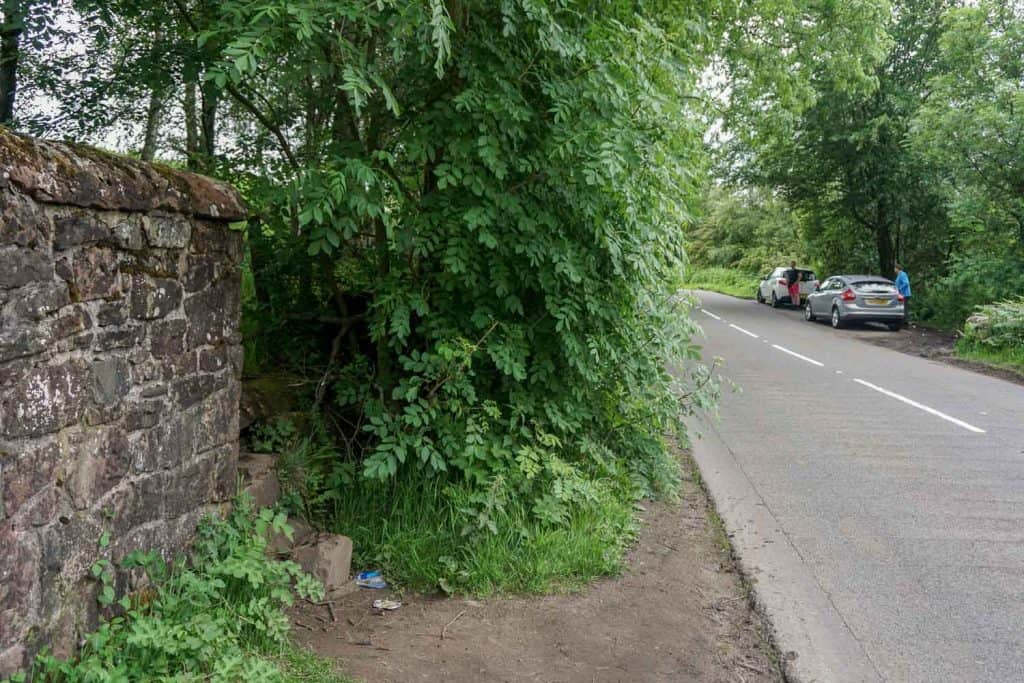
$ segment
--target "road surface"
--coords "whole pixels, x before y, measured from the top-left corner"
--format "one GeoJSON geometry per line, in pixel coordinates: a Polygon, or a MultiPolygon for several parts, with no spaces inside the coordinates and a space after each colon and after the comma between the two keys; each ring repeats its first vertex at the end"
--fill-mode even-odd
{"type": "Polygon", "coordinates": [[[692,423],[694,454],[758,599],[772,622],[790,674],[797,681],[1024,681],[1024,387],[868,344],[847,331],[802,321],[801,311],[778,309],[703,291],[695,314],[706,332],[705,355],[724,358],[723,376],[739,385],[739,392],[724,391],[718,420],[703,416],[692,423]]]}

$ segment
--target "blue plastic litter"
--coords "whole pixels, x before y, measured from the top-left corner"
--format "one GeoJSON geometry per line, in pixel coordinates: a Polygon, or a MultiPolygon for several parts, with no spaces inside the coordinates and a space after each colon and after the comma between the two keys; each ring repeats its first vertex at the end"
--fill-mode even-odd
{"type": "Polygon", "coordinates": [[[357,586],[365,588],[376,589],[383,589],[388,587],[387,583],[384,579],[380,571],[364,571],[357,575],[356,580],[357,586]]]}

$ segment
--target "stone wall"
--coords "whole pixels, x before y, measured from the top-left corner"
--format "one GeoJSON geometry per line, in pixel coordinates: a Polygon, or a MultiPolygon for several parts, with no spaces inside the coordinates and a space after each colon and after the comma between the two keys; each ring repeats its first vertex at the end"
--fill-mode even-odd
{"type": "Polygon", "coordinates": [[[245,215],[239,196],[224,184],[192,174],[166,169],[76,146],[24,139],[0,128],[0,678],[21,666],[43,643],[62,656],[72,653],[83,634],[96,626],[98,586],[88,571],[99,556],[116,560],[132,550],[158,548],[169,558],[184,549],[201,515],[234,493],[237,457],[239,381],[242,357],[239,330],[241,237],[227,226],[245,215]],[[104,531],[110,534],[110,547],[98,546],[104,531]]]}

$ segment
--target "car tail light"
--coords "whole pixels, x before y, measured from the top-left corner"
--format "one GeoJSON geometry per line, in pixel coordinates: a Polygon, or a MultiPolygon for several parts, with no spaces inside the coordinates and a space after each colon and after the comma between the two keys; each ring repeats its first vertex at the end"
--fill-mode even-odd
{"type": "Polygon", "coordinates": [[[781,278],[779,279],[778,280],[778,284],[787,285],[788,283],[786,279],[782,278],[781,278]]]}
{"type": "Polygon", "coordinates": [[[852,289],[848,288],[841,293],[841,299],[845,301],[853,301],[856,299],[856,295],[852,289]]]}

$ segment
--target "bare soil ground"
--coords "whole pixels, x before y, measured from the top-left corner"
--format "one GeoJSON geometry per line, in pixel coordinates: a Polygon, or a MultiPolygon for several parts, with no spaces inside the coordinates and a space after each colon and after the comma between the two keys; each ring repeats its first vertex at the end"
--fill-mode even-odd
{"type": "Polygon", "coordinates": [[[866,325],[852,331],[854,336],[873,344],[905,353],[932,359],[979,373],[1024,385],[1024,375],[1009,368],[1000,368],[978,361],[961,358],[955,355],[955,346],[958,336],[956,332],[946,331],[913,325],[896,333],[891,332],[880,326],[866,325]]]}
{"type": "Polygon", "coordinates": [[[370,682],[441,681],[463,683],[487,681],[600,682],[689,681],[760,683],[782,680],[778,660],[768,640],[766,623],[750,608],[747,592],[732,560],[724,534],[693,476],[693,464],[686,458],[680,503],[646,503],[643,529],[622,576],[598,581],[582,594],[478,600],[420,595],[388,596],[386,591],[360,590],[336,599],[332,609],[305,603],[294,611],[295,638],[321,655],[338,661],[342,672],[370,682]],[[382,613],[370,607],[375,598],[400,598],[404,604],[398,611],[382,613]]]}

